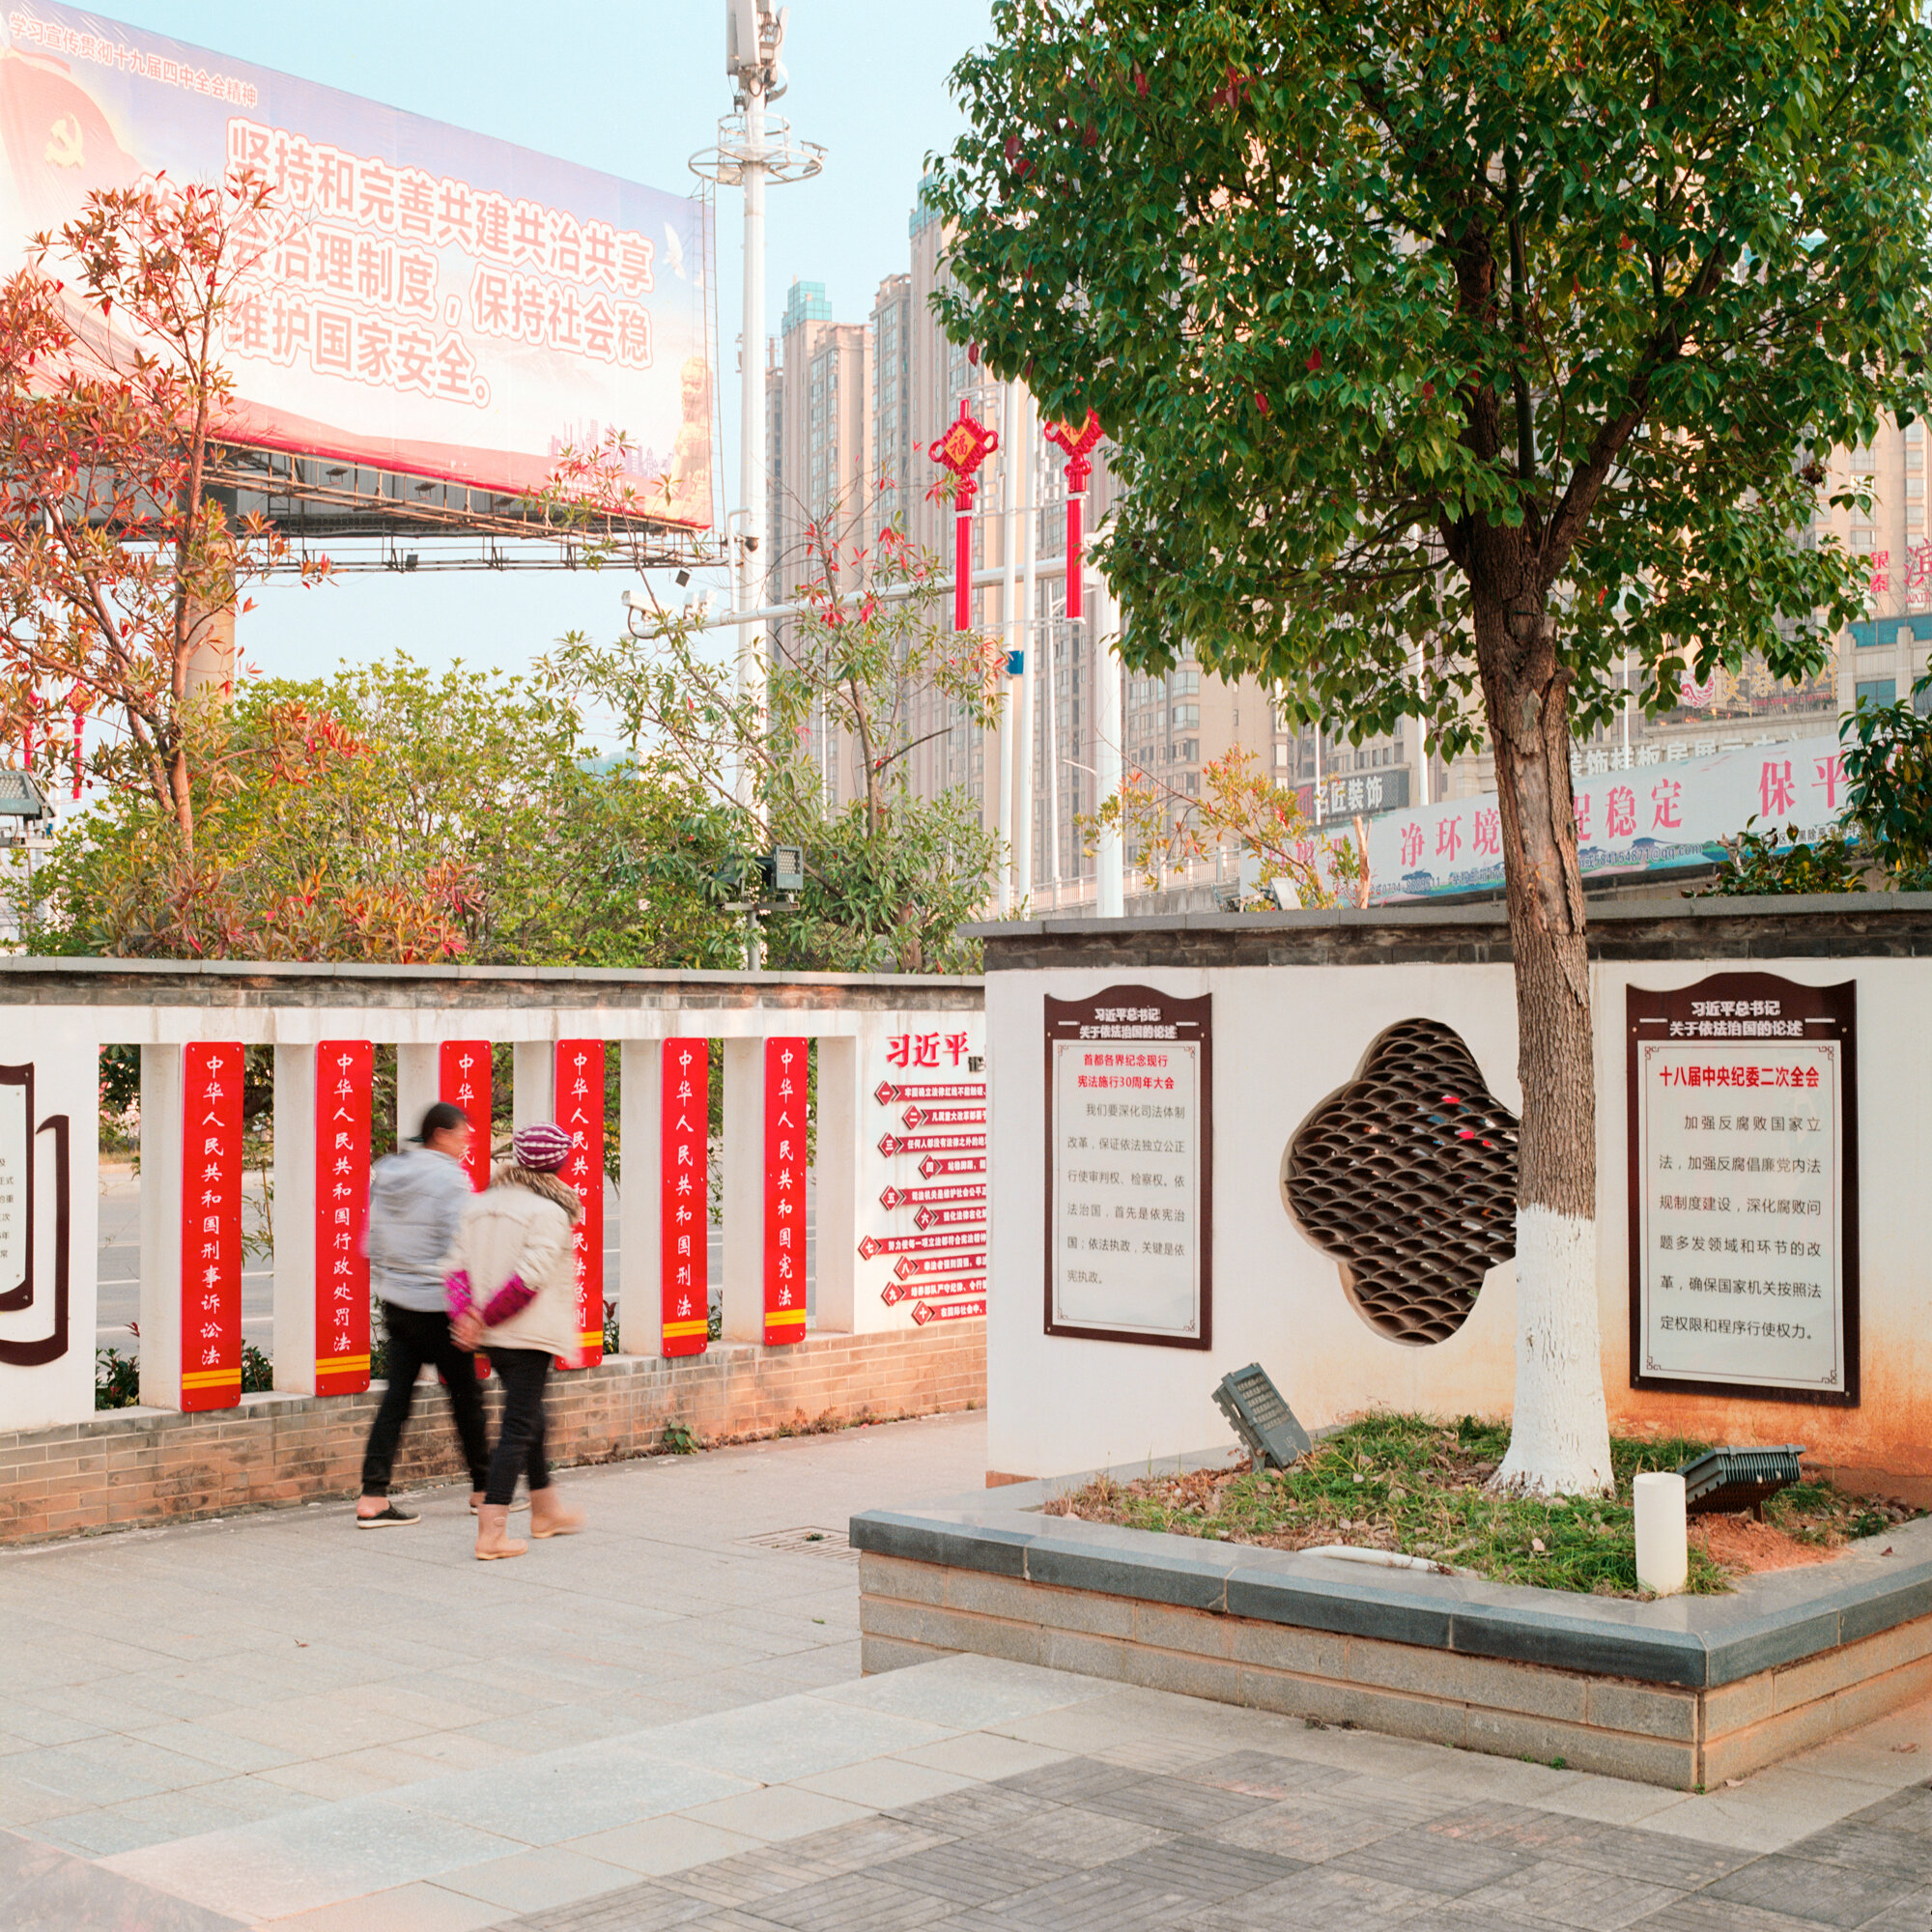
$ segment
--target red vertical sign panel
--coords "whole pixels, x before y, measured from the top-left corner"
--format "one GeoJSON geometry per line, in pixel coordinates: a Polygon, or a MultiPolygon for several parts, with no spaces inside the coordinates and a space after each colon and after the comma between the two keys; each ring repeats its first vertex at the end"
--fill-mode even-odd
{"type": "Polygon", "coordinates": [[[471,1122],[472,1134],[464,1164],[473,1188],[480,1190],[489,1184],[491,1158],[492,1076],[490,1044],[482,1040],[442,1041],[440,1051],[440,1098],[459,1107],[471,1122]]]}
{"type": "Polygon", "coordinates": [[[370,1382],[370,1321],[369,1264],[361,1249],[369,1188],[372,1117],[373,1047],[369,1041],[324,1041],[317,1047],[315,1144],[315,1262],[316,1391],[326,1396],[365,1391],[370,1382]]]}
{"type": "Polygon", "coordinates": [[[242,1338],[241,1316],[243,1048],[238,1043],[192,1043],[184,1046],[184,1104],[182,1241],[181,1404],[184,1411],[237,1406],[241,1392],[242,1338]]]}
{"type": "Polygon", "coordinates": [[[803,1038],[781,1037],[767,1039],[765,1101],[764,1342],[769,1346],[800,1342],[806,1333],[805,1199],[807,1168],[806,1102],[807,1098],[807,1042],[803,1038]]]}
{"type": "Polygon", "coordinates": [[[705,1352],[708,1335],[708,1158],[709,1044],[704,1038],[671,1038],[663,1044],[661,1138],[662,1348],[667,1358],[705,1352]]]}
{"type": "Polygon", "coordinates": [[[581,1355],[573,1366],[593,1366],[603,1360],[604,1318],[605,1143],[605,1043],[601,1040],[559,1040],[556,1049],[554,1083],[556,1122],[571,1137],[572,1149],[562,1176],[580,1196],[583,1210],[572,1232],[581,1355]]]}

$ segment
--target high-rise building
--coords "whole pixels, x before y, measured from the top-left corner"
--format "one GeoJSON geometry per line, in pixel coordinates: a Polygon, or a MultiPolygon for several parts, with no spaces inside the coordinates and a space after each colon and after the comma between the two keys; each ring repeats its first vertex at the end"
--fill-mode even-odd
{"type": "Polygon", "coordinates": [[[912,298],[910,273],[898,273],[880,281],[871,315],[871,427],[874,471],[868,541],[875,542],[879,531],[890,526],[905,526],[918,484],[912,431],[911,377],[912,298]]]}

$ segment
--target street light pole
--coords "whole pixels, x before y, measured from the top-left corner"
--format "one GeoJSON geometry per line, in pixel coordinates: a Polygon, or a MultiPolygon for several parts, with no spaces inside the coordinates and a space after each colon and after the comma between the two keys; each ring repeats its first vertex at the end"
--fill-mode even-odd
{"type": "MultiPolygon", "coordinates": [[[[825,150],[814,143],[793,142],[787,123],[766,110],[787,89],[787,76],[779,57],[784,40],[786,11],[770,0],[726,0],[726,72],[734,90],[734,113],[720,121],[718,145],[692,157],[691,168],[703,179],[744,188],[743,332],[741,346],[740,510],[727,520],[742,587],[740,611],[751,611],[760,600],[753,594],[760,570],[769,580],[771,558],[764,448],[765,309],[765,189],[768,183],[805,180],[822,171],[825,150]]],[[[762,718],[767,684],[761,627],[748,621],[739,626],[736,670],[737,695],[752,701],[762,718]]],[[[742,758],[736,781],[737,803],[749,810],[754,802],[754,760],[742,758]]]]}

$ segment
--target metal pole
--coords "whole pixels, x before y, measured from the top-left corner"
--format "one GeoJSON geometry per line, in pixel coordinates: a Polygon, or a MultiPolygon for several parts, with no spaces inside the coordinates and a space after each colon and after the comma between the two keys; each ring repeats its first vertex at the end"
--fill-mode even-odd
{"type": "MultiPolygon", "coordinates": [[[[764,155],[765,81],[760,73],[746,79],[743,268],[744,296],[741,362],[741,484],[745,517],[741,536],[743,562],[741,580],[748,599],[764,547],[767,509],[764,451],[764,318],[765,314],[764,155]]],[[[738,689],[762,720],[765,700],[765,678],[760,631],[748,623],[740,628],[738,642],[738,689]]],[[[753,806],[753,761],[747,757],[741,764],[738,803],[747,810],[753,806]]]]}
{"type": "Polygon", "coordinates": [[[1059,726],[1058,675],[1063,620],[1049,616],[1041,625],[1045,677],[1042,727],[1042,780],[1046,786],[1044,827],[1053,911],[1059,912],[1062,877],[1060,799],[1062,764],[1059,726]]]}
{"type": "Polygon", "coordinates": [[[1016,834],[1015,897],[1023,903],[1031,900],[1034,879],[1034,778],[1035,760],[1034,694],[1037,673],[1037,656],[1032,636],[1036,625],[1037,554],[1036,449],[1038,428],[1037,406],[1029,389],[1021,389],[1021,426],[1018,445],[1022,490],[1022,561],[1019,611],[1019,646],[1025,658],[1020,681],[1014,819],[1016,834]]]}
{"type": "MultiPolygon", "coordinates": [[[[1121,792],[1123,773],[1122,669],[1115,648],[1121,631],[1119,607],[1105,579],[1095,574],[1089,588],[1096,686],[1096,810],[1121,792]]],[[[1103,828],[1096,838],[1096,911],[1100,918],[1123,917],[1124,841],[1119,831],[1103,828]]]]}
{"type": "MultiPolygon", "coordinates": [[[[1015,466],[1018,452],[1020,407],[1017,385],[1010,382],[1004,385],[1001,426],[1001,582],[1002,640],[1009,657],[1016,647],[1015,466]]],[[[1009,916],[1013,901],[1013,851],[1016,842],[1012,815],[1017,706],[1017,692],[1013,680],[1003,670],[1000,685],[999,756],[997,830],[1009,848],[1000,867],[997,908],[1001,918],[1009,916]]]]}

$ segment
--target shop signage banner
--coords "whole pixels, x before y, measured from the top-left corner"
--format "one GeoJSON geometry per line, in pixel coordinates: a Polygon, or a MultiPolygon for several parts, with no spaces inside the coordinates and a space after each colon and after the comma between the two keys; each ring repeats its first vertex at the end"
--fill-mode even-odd
{"type": "Polygon", "coordinates": [[[315,1271],[316,1391],[323,1395],[358,1393],[369,1387],[371,1309],[368,1262],[361,1243],[369,1192],[373,1091],[373,1047],[369,1041],[323,1041],[317,1047],[315,1147],[315,1271]]]}
{"type": "Polygon", "coordinates": [[[183,1148],[181,1406],[191,1411],[239,1405],[241,1389],[242,1316],[242,1047],[238,1043],[190,1042],[183,1048],[183,1148]]]}
{"type": "Polygon", "coordinates": [[[704,309],[713,238],[705,206],[68,7],[34,3],[5,13],[0,82],[0,234],[22,256],[30,234],[55,230],[78,213],[87,193],[153,178],[210,185],[246,167],[272,190],[266,219],[241,240],[247,270],[225,316],[221,356],[237,384],[236,440],[517,493],[541,486],[566,446],[582,452],[612,429],[627,435],[626,480],[666,520],[703,528],[712,522],[711,378],[704,309]]]}
{"type": "Polygon", "coordinates": [[[661,1224],[662,1350],[667,1357],[702,1354],[708,1347],[708,1153],[709,1041],[702,1038],[668,1038],[662,1049],[661,1181],[661,1224]]]}

